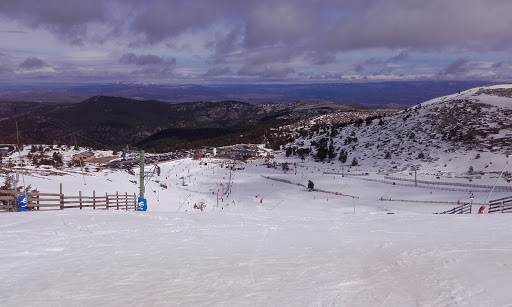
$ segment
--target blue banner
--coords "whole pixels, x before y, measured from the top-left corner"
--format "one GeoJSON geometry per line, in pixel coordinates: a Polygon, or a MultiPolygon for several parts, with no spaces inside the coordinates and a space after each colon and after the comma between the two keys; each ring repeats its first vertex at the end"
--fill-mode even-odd
{"type": "Polygon", "coordinates": [[[137,211],[147,211],[147,200],[144,198],[139,197],[137,203],[137,211]]]}
{"type": "Polygon", "coordinates": [[[26,195],[21,195],[23,196],[18,197],[18,211],[21,212],[27,211],[27,199],[26,195]]]}

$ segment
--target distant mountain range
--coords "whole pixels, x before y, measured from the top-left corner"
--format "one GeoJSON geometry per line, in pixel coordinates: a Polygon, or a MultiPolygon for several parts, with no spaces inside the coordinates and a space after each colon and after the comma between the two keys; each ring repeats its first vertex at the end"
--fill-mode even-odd
{"type": "Polygon", "coordinates": [[[217,101],[242,101],[250,103],[277,103],[299,101],[328,101],[338,104],[358,104],[370,107],[405,107],[417,104],[430,99],[475,87],[487,84],[489,82],[477,81],[411,81],[410,82],[334,83],[292,84],[235,84],[213,85],[173,85],[130,83],[96,84],[35,85],[31,86],[23,85],[0,84],[0,101],[53,102],[79,102],[93,96],[101,95],[121,97],[140,100],[157,100],[169,102],[217,101]]]}
{"type": "MultiPolygon", "coordinates": [[[[217,146],[243,142],[263,142],[270,129],[292,124],[303,125],[315,116],[318,121],[325,114],[324,125],[338,118],[347,123],[368,117],[381,116],[367,106],[384,106],[384,113],[394,113],[390,108],[408,105],[422,97],[430,97],[440,92],[461,93],[455,89],[468,87],[476,82],[387,82],[383,83],[348,84],[268,85],[239,85],[207,86],[185,85],[174,86],[131,84],[104,85],[95,88],[91,86],[73,87],[68,86],[71,92],[84,95],[90,91],[122,93],[126,96],[145,93],[144,96],[173,97],[177,100],[194,97],[225,97],[225,92],[232,92],[231,96],[243,96],[256,102],[265,97],[274,101],[302,97],[302,101],[283,103],[250,103],[233,100],[214,102],[197,101],[193,102],[173,103],[156,100],[147,100],[108,96],[95,96],[77,103],[51,102],[0,102],[0,142],[14,143],[16,139],[15,122],[16,113],[23,143],[58,143],[90,145],[110,148],[114,146],[135,145],[149,150],[168,151],[183,148],[194,148],[204,146],[217,146]],[[336,104],[327,100],[346,103],[336,104]],[[316,101],[315,97],[327,97],[316,101]],[[257,92],[260,97],[250,96],[257,92]],[[358,102],[358,104],[345,104],[349,102],[358,102]]],[[[419,122],[413,129],[421,132],[426,122],[419,122]]],[[[432,116],[439,119],[450,113],[442,112],[432,116]]],[[[273,146],[288,139],[272,139],[273,146]]],[[[447,118],[441,125],[448,125],[451,118],[447,118]]],[[[370,146],[381,141],[372,139],[370,146]]],[[[432,123],[432,129],[440,129],[436,125],[432,123]]],[[[450,133],[458,135],[456,130],[450,133]]]]}
{"type": "MultiPolygon", "coordinates": [[[[337,105],[327,102],[301,102],[274,104],[252,104],[234,101],[210,102],[196,102],[172,104],[153,100],[136,100],[118,97],[96,96],[78,103],[72,104],[49,104],[42,107],[38,105],[33,109],[27,109],[17,118],[20,134],[25,143],[61,143],[72,144],[76,143],[108,147],[135,144],[149,149],[170,150],[199,145],[227,145],[231,142],[248,141],[261,142],[264,135],[263,131],[269,128],[292,123],[320,115],[340,112],[363,111],[367,109],[360,106],[337,105]]],[[[1,119],[0,140],[7,143],[16,141],[15,118],[1,119]]]]}

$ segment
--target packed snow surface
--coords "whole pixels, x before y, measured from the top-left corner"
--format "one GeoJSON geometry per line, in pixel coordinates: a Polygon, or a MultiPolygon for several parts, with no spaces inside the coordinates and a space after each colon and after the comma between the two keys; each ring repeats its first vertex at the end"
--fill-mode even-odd
{"type": "MultiPolygon", "coordinates": [[[[431,214],[456,207],[458,201],[470,202],[468,191],[448,191],[367,181],[356,177],[324,174],[329,164],[288,160],[292,169],[285,173],[281,169],[267,168],[262,159],[238,164],[239,170],[229,171],[227,160],[205,160],[207,164],[189,159],[160,164],[162,174],[147,181],[148,212],[78,209],[33,212],[1,213],[0,279],[4,281],[0,297],[0,306],[106,305],[111,306],[154,305],[177,306],[441,306],[449,305],[500,306],[512,303],[512,234],[511,214],[436,215],[431,214]],[[306,185],[311,179],[317,188],[339,193],[310,192],[300,184],[306,185]],[[193,209],[193,204],[206,203],[204,211],[193,209]],[[273,181],[267,177],[290,182],[273,181]]],[[[40,169],[25,175],[25,181],[42,192],[55,193],[62,182],[64,194],[119,192],[138,193],[137,174],[107,170],[40,175],[40,169]]],[[[475,193],[475,212],[488,196],[487,192],[475,193]]],[[[367,172],[374,177],[372,170],[352,168],[351,174],[367,172]]],[[[492,199],[511,195],[504,192],[492,194],[492,199]]],[[[487,179],[491,185],[497,179],[487,179]]]]}

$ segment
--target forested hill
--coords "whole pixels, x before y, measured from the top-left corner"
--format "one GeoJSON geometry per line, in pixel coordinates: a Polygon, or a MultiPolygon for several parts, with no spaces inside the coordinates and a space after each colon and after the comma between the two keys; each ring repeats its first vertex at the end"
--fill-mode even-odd
{"type": "MultiPolygon", "coordinates": [[[[235,101],[209,102],[194,102],[173,104],[154,100],[136,100],[118,97],[102,96],[96,96],[75,104],[61,104],[33,112],[28,111],[17,119],[22,139],[27,143],[72,143],[76,142],[116,145],[134,144],[157,132],[170,128],[174,129],[223,128],[221,135],[229,133],[229,129],[234,128],[233,132],[248,131],[257,128],[275,126],[291,123],[318,115],[364,109],[363,107],[338,105],[328,102],[299,102],[275,104],[251,104],[235,101]]],[[[4,143],[15,142],[15,125],[14,118],[3,119],[0,138],[4,143]]],[[[213,133],[217,130],[209,130],[213,133]]]]}

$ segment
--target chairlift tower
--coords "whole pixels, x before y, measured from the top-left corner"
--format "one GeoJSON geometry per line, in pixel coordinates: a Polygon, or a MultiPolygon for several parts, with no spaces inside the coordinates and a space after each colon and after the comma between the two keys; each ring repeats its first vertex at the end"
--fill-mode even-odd
{"type": "Polygon", "coordinates": [[[139,186],[139,197],[144,198],[144,194],[145,190],[144,185],[144,173],[145,155],[144,150],[142,150],[138,151],[137,148],[132,149],[130,150],[128,144],[123,151],[126,152],[138,153],[140,157],[140,163],[139,161],[140,167],[139,186]]]}
{"type": "Polygon", "coordinates": [[[140,185],[139,189],[140,189],[139,194],[140,196],[138,197],[144,198],[144,194],[145,190],[144,185],[144,169],[145,157],[144,150],[141,150],[140,153],[140,176],[139,181],[140,179],[140,185]]]}
{"type": "MultiPolygon", "coordinates": [[[[16,131],[17,143],[17,148],[20,164],[22,178],[23,184],[23,190],[25,198],[26,199],[28,199],[27,190],[26,188],[24,175],[23,170],[23,160],[21,155],[21,151],[20,147],[21,147],[19,138],[18,119],[17,108],[15,108],[15,115],[16,113],[15,120],[16,131]]],[[[17,191],[18,187],[19,179],[19,175],[17,169],[16,171],[16,180],[14,189],[17,191]]],[[[13,206],[15,207],[14,211],[18,211],[16,206],[13,206]]]]}

